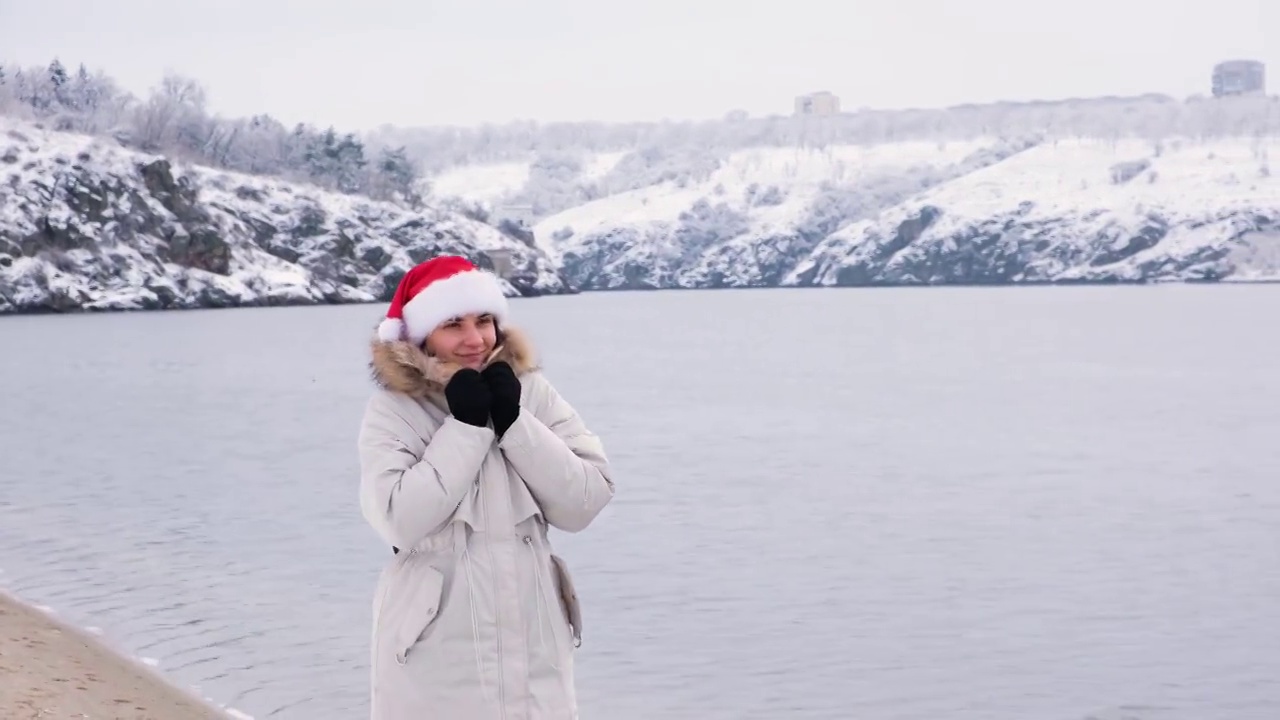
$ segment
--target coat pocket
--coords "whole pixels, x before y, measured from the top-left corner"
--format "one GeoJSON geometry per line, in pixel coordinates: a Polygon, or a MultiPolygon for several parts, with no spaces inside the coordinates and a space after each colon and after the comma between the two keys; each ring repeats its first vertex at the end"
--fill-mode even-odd
{"type": "Polygon", "coordinates": [[[565,561],[553,553],[550,557],[554,568],[561,606],[572,632],[573,639],[575,648],[581,646],[582,622],[580,603],[565,561]]]}
{"type": "Polygon", "coordinates": [[[410,562],[400,569],[390,581],[379,612],[377,623],[380,646],[394,653],[395,660],[400,665],[405,665],[410,652],[438,617],[443,594],[444,577],[441,572],[427,565],[415,565],[410,562]]]}

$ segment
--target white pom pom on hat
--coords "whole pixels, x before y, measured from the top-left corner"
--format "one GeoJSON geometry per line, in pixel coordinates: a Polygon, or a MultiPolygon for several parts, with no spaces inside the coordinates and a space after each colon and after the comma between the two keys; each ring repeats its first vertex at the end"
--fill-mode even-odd
{"type": "Polygon", "coordinates": [[[508,301],[496,276],[478,268],[465,258],[458,256],[440,256],[423,262],[409,270],[401,280],[393,296],[385,318],[378,326],[378,338],[384,342],[408,341],[420,346],[429,334],[441,324],[453,318],[472,313],[490,313],[502,324],[508,319],[508,301]]]}

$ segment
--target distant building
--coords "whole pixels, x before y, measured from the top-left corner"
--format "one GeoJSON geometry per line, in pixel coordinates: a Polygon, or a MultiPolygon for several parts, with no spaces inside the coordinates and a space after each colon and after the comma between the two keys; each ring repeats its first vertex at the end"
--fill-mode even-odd
{"type": "Polygon", "coordinates": [[[840,114],[840,102],[838,97],[826,90],[805,95],[795,98],[795,115],[816,115],[823,116],[840,114]]]}
{"type": "Polygon", "coordinates": [[[1249,94],[1265,94],[1265,67],[1262,62],[1250,60],[1233,60],[1220,63],[1214,67],[1212,79],[1212,94],[1216,97],[1249,94]]]}
{"type": "Polygon", "coordinates": [[[499,277],[505,279],[510,275],[513,268],[513,262],[510,251],[499,249],[494,250],[487,250],[486,253],[493,265],[493,272],[499,277]]]}

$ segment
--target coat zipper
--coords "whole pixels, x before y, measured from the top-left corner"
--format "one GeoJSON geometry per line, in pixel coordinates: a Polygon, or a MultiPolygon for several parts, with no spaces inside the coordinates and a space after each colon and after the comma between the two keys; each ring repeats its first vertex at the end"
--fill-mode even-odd
{"type": "Polygon", "coordinates": [[[498,589],[498,577],[492,542],[492,526],[489,520],[488,506],[490,493],[484,492],[485,484],[481,484],[482,511],[486,528],[485,539],[490,558],[491,577],[493,584],[495,601],[494,605],[497,642],[498,668],[498,698],[502,718],[507,718],[507,708],[505,700],[504,658],[502,641],[503,629],[501,606],[501,599],[503,595],[498,589]]]}

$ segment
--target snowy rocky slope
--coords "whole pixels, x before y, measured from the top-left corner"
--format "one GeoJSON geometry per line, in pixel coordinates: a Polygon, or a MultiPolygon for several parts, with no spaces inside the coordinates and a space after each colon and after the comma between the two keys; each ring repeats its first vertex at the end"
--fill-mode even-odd
{"type": "MultiPolygon", "coordinates": [[[[943,143],[909,142],[803,148],[762,147],[734,151],[671,179],[604,196],[538,219],[533,234],[572,284],[585,289],[969,283],[1161,281],[1165,280],[1280,280],[1280,180],[1271,175],[1268,157],[1280,150],[1278,137],[1144,140],[1065,139],[979,140],[943,143]]],[[[488,202],[526,181],[529,169],[507,163],[459,169],[440,177],[441,186],[452,193],[488,202]]],[[[588,159],[587,168],[618,164],[617,154],[588,159]]]]}
{"type": "Polygon", "coordinates": [[[45,130],[29,123],[0,118],[0,313],[92,309],[143,309],[356,302],[387,299],[401,274],[413,264],[438,253],[461,253],[488,267],[500,262],[510,295],[554,294],[572,290],[541,248],[455,213],[433,210],[416,213],[392,205],[276,180],[178,165],[166,159],[125,150],[108,140],[45,130]]]}
{"type": "Polygon", "coordinates": [[[535,238],[560,262],[566,275],[586,289],[776,286],[825,238],[845,224],[902,202],[923,190],[1000,162],[1030,146],[1030,142],[977,141],[942,143],[921,142],[817,148],[764,147],[735,151],[700,174],[612,195],[545,218],[534,227],[535,238]]]}
{"type": "Polygon", "coordinates": [[[1210,140],[1127,141],[1079,140],[1040,144],[1002,162],[939,185],[873,217],[852,222],[826,238],[785,277],[783,285],[817,285],[1057,282],[1128,282],[1170,280],[1280,280],[1280,181],[1271,174],[1267,157],[1280,152],[1278,137],[1210,140]]]}

